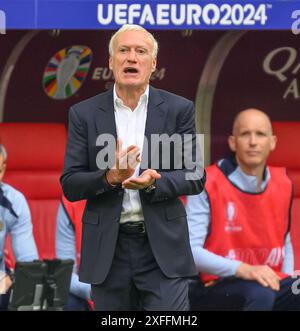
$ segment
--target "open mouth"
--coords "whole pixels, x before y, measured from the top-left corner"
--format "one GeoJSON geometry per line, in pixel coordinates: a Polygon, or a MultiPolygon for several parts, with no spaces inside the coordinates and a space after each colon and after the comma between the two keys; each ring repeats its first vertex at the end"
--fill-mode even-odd
{"type": "Polygon", "coordinates": [[[136,68],[132,67],[127,67],[124,69],[124,73],[126,74],[130,73],[128,74],[134,74],[138,73],[138,70],[136,68]]]}

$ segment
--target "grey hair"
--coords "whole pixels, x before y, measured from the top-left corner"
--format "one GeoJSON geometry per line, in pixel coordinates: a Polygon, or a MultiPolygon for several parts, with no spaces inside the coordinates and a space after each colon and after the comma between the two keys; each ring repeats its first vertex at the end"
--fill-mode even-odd
{"type": "Polygon", "coordinates": [[[0,155],[2,155],[4,163],[5,161],[6,163],[7,157],[7,153],[5,148],[4,145],[0,144],[0,155]]]}
{"type": "Polygon", "coordinates": [[[146,30],[146,29],[141,26],[133,24],[125,24],[118,30],[113,34],[110,40],[109,45],[109,55],[112,56],[113,54],[113,44],[116,37],[121,33],[127,31],[141,31],[145,32],[150,39],[152,43],[153,47],[152,51],[152,55],[155,59],[157,57],[158,51],[158,43],[152,34],[146,30]]]}

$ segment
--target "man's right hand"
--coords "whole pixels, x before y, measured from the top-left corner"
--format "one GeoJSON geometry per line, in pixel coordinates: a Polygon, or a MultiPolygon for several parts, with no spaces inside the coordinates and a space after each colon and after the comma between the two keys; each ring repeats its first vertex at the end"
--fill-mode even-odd
{"type": "Polygon", "coordinates": [[[133,175],[137,166],[140,162],[140,150],[136,145],[131,145],[124,150],[122,150],[122,141],[118,138],[117,142],[116,151],[116,162],[113,168],[106,172],[106,178],[109,184],[114,185],[120,184],[125,180],[133,175]]]}
{"type": "Polygon", "coordinates": [[[256,281],[260,284],[265,287],[270,287],[272,290],[279,291],[280,287],[280,278],[269,266],[265,265],[250,265],[245,263],[241,263],[237,269],[235,276],[242,279],[247,280],[252,280],[256,281]]]}

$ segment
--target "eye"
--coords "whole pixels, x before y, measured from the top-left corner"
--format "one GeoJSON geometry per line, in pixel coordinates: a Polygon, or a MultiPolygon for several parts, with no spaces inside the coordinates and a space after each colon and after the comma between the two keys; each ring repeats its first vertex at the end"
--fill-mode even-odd
{"type": "Polygon", "coordinates": [[[262,132],[257,132],[257,134],[256,132],[257,136],[263,137],[266,136],[266,133],[262,132]]]}
{"type": "Polygon", "coordinates": [[[137,51],[138,54],[146,54],[147,52],[148,51],[144,48],[138,48],[137,51]]]}
{"type": "Polygon", "coordinates": [[[250,133],[247,131],[243,132],[241,132],[240,135],[242,137],[248,137],[250,133]]]}
{"type": "Polygon", "coordinates": [[[123,54],[126,53],[127,49],[125,47],[121,47],[119,50],[119,52],[123,54]]]}

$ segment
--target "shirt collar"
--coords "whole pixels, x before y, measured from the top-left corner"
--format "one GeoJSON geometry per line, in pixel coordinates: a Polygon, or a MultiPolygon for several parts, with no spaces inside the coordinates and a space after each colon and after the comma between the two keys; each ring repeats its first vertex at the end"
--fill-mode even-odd
{"type": "MultiPolygon", "coordinates": [[[[231,157],[227,159],[222,159],[218,161],[218,166],[225,176],[229,178],[230,181],[242,189],[246,191],[252,192],[256,192],[257,188],[257,180],[256,176],[246,175],[238,165],[236,161],[235,157],[231,157]]],[[[265,166],[262,183],[261,184],[261,190],[264,190],[270,178],[270,172],[267,166],[265,166]]]]}
{"type": "MultiPolygon", "coordinates": [[[[116,89],[116,85],[114,84],[113,92],[114,106],[115,110],[120,108],[119,107],[125,106],[124,105],[123,100],[117,96],[116,89]]],[[[149,83],[146,88],[144,93],[140,96],[138,103],[139,106],[143,101],[146,105],[147,105],[149,97],[149,83]]]]}
{"type": "MultiPolygon", "coordinates": [[[[240,178],[240,182],[244,182],[247,187],[249,187],[249,190],[254,191],[256,191],[257,187],[257,177],[252,175],[245,174],[239,166],[236,169],[236,178],[240,178]]],[[[264,174],[260,189],[262,191],[264,190],[270,177],[269,169],[266,167],[264,171],[264,174]]]]}

